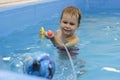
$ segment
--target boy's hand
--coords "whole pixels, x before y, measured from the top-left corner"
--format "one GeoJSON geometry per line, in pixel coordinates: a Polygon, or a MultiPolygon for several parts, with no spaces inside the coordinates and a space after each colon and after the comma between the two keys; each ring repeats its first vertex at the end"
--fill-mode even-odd
{"type": "Polygon", "coordinates": [[[48,38],[53,38],[54,37],[54,33],[50,30],[47,30],[49,31],[45,33],[45,36],[48,38]]]}

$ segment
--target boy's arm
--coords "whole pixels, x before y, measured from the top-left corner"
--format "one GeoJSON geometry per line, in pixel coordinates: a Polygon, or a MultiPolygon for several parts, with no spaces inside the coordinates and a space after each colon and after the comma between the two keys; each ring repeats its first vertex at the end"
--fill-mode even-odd
{"type": "MultiPolygon", "coordinates": [[[[68,41],[65,45],[67,47],[69,47],[74,45],[78,43],[79,41],[79,39],[80,38],[76,37],[75,38],[68,41]]],[[[64,44],[59,40],[57,39],[59,38],[54,37],[52,38],[51,39],[52,42],[55,46],[64,47],[64,44]]]]}
{"type": "Polygon", "coordinates": [[[57,36],[54,36],[54,37],[50,39],[54,46],[56,46],[63,47],[63,43],[59,40],[55,37],[57,36]]]}
{"type": "Polygon", "coordinates": [[[61,31],[59,30],[57,30],[55,36],[54,37],[50,39],[52,43],[56,46],[63,47],[64,46],[60,39],[60,37],[61,31]]]}
{"type": "Polygon", "coordinates": [[[69,47],[74,45],[78,43],[79,42],[79,38],[77,36],[73,39],[72,39],[65,44],[66,47],[69,47]]]}

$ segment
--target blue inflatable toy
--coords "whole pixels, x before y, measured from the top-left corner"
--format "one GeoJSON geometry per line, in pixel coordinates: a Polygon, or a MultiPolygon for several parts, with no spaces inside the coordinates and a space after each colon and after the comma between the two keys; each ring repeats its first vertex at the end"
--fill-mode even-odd
{"type": "Polygon", "coordinates": [[[39,54],[35,54],[30,56],[25,60],[23,67],[23,70],[25,74],[38,76],[41,77],[49,79],[52,79],[55,72],[55,64],[53,60],[52,60],[48,54],[44,54],[38,55],[39,54]]]}

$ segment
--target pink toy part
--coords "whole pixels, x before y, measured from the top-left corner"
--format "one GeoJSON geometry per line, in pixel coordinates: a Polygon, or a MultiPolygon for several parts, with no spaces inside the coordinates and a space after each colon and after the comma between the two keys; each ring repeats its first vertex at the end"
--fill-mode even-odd
{"type": "Polygon", "coordinates": [[[48,36],[52,36],[53,34],[53,33],[50,29],[47,33],[48,36]]]}

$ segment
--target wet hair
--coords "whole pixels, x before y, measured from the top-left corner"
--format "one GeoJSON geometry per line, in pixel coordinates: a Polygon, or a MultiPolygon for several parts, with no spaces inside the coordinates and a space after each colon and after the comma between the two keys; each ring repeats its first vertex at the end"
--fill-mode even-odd
{"type": "Polygon", "coordinates": [[[78,19],[78,24],[80,24],[81,17],[81,13],[79,9],[73,6],[69,6],[65,8],[64,9],[62,12],[61,18],[60,21],[62,18],[64,13],[65,14],[70,14],[72,16],[76,16],[78,19]]]}

